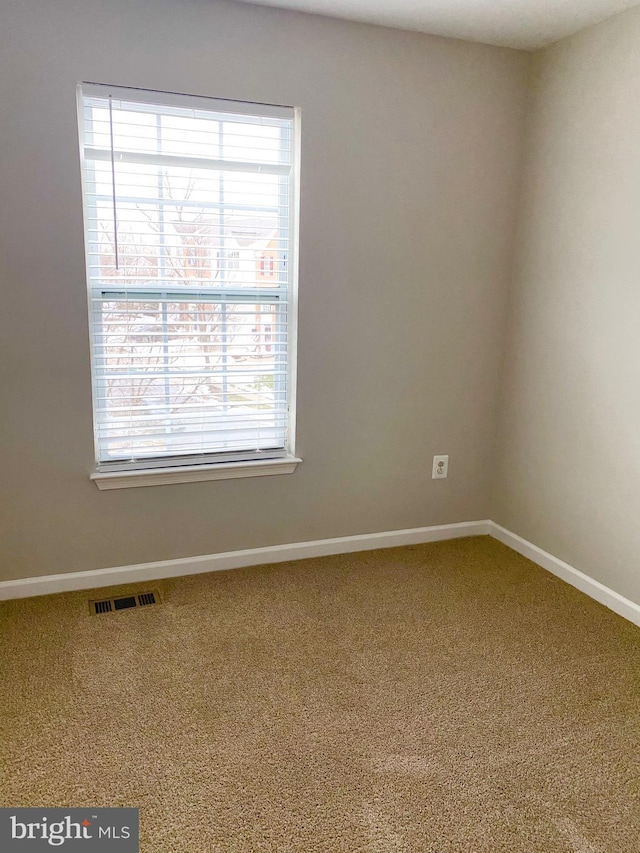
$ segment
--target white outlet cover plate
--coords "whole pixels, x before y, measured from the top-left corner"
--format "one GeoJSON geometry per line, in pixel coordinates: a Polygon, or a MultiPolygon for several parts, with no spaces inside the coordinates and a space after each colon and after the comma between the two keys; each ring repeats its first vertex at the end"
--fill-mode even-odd
{"type": "Polygon", "coordinates": [[[448,474],[448,463],[449,459],[448,455],[437,455],[433,457],[432,479],[440,479],[447,478],[448,474]]]}

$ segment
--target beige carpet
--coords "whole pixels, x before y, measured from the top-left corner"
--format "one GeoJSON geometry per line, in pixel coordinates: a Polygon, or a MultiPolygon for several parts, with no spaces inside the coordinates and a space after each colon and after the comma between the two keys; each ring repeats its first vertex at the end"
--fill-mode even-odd
{"type": "Polygon", "coordinates": [[[165,594],[161,607],[90,617],[85,592],[1,604],[3,806],[140,806],[143,853],[238,851],[369,851],[383,853],[634,853],[640,851],[640,630],[491,539],[484,537],[190,577],[153,584],[165,594]]]}

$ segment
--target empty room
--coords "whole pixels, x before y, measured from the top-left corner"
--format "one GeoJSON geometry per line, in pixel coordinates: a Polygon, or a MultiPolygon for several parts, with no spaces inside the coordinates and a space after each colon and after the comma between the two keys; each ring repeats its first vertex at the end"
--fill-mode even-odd
{"type": "Polygon", "coordinates": [[[630,0],[0,0],[0,851],[189,853],[640,853],[640,3],[630,0]]]}

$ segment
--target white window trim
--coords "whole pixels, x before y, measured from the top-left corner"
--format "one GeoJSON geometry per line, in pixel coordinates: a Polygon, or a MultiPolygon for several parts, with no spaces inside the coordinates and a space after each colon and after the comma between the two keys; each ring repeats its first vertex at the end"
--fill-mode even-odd
{"type": "MultiPolygon", "coordinates": [[[[289,446],[287,455],[264,460],[243,460],[227,462],[222,461],[184,466],[110,471],[100,470],[97,462],[95,471],[89,476],[100,490],[107,490],[148,486],[277,475],[294,473],[302,459],[295,455],[297,400],[298,274],[300,195],[300,159],[301,153],[300,108],[293,108],[295,132],[293,136],[292,167],[293,187],[290,199],[290,266],[292,271],[290,283],[289,304],[291,315],[289,322],[289,357],[288,361],[289,413],[289,446]]],[[[252,106],[258,115],[267,115],[272,111],[274,116],[280,116],[283,108],[279,106],[253,105],[249,103],[190,96],[191,102],[202,101],[202,107],[208,110],[214,105],[221,109],[239,107],[239,111],[250,115],[252,106]]],[[[136,90],[136,98],[144,101],[146,95],[152,105],[161,103],[174,104],[178,98],[181,106],[187,96],[170,93],[136,90]]],[[[92,90],[103,93],[105,85],[85,83],[77,86],[79,117],[83,94],[90,94],[92,90]]],[[[83,180],[84,185],[84,155],[81,135],[80,144],[83,180]]],[[[123,88],[123,92],[130,94],[132,90],[123,88]]],[[[118,87],[110,87],[115,92],[118,87]]]]}
{"type": "Polygon", "coordinates": [[[133,470],[113,472],[95,472],[89,476],[100,490],[128,488],[230,479],[288,474],[293,473],[302,459],[290,455],[282,458],[246,462],[232,462],[133,470]]]}

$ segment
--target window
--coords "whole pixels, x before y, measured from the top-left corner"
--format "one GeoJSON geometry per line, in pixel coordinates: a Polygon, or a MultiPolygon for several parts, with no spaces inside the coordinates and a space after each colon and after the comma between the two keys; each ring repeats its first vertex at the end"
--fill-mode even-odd
{"type": "Polygon", "coordinates": [[[296,117],[293,109],[84,84],[79,93],[91,341],[96,459],[99,473],[292,458],[295,363],[295,305],[296,117]],[[255,262],[268,246],[277,262],[266,280],[255,262]]]}

